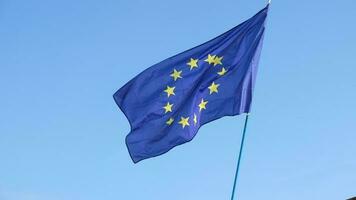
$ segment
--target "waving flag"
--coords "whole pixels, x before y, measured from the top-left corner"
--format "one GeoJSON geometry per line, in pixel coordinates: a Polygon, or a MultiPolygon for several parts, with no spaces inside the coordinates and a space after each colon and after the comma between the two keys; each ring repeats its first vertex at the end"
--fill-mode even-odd
{"type": "Polygon", "coordinates": [[[268,10],[268,5],[253,17],[225,33],[203,44],[165,60],[147,69],[131,80],[114,94],[114,98],[117,104],[126,116],[131,126],[131,130],[126,139],[126,144],[133,162],[160,155],[168,151],[174,147],[192,140],[202,125],[222,117],[237,115],[250,112],[251,101],[264,32],[264,26],[268,10]]]}

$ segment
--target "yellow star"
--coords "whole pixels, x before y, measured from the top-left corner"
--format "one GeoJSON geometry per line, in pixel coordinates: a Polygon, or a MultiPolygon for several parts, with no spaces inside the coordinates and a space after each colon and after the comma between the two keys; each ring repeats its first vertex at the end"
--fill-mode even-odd
{"type": "Polygon", "coordinates": [[[182,71],[177,71],[175,68],[172,74],[170,74],[171,78],[172,76],[175,82],[178,78],[182,78],[181,75],[182,71]]]}
{"type": "Polygon", "coordinates": [[[214,81],[211,85],[211,86],[208,87],[210,91],[210,95],[211,94],[215,92],[218,93],[218,86],[219,88],[220,84],[215,84],[214,81]]]}
{"type": "Polygon", "coordinates": [[[184,126],[189,126],[189,121],[188,123],[189,117],[186,118],[182,117],[181,116],[181,121],[180,119],[179,124],[181,124],[184,129],[186,127],[184,126]]]}
{"type": "Polygon", "coordinates": [[[174,91],[175,87],[173,87],[167,86],[167,89],[163,91],[166,92],[168,97],[170,97],[170,95],[175,95],[174,91]]]}
{"type": "Polygon", "coordinates": [[[221,57],[215,56],[214,61],[213,60],[214,66],[215,66],[219,64],[222,64],[221,59],[222,61],[223,57],[222,55],[221,57]]]}
{"type": "Polygon", "coordinates": [[[197,124],[197,117],[195,113],[194,112],[194,116],[193,120],[195,125],[197,124]]]}
{"type": "Polygon", "coordinates": [[[217,73],[220,75],[221,76],[222,76],[228,71],[223,67],[221,71],[217,73]]]}
{"type": "Polygon", "coordinates": [[[202,109],[206,109],[206,105],[208,102],[209,101],[204,101],[204,99],[202,99],[200,104],[198,105],[199,107],[199,111],[204,110],[202,109]]]}
{"type": "Polygon", "coordinates": [[[194,68],[198,67],[197,63],[198,61],[198,59],[196,59],[190,58],[190,62],[189,62],[186,64],[190,66],[190,70],[192,70],[194,68]]]}
{"type": "Polygon", "coordinates": [[[172,108],[173,104],[170,104],[168,101],[166,105],[167,106],[162,107],[165,109],[165,113],[170,112],[172,112],[172,108]]]}
{"type": "Polygon", "coordinates": [[[168,125],[171,125],[173,123],[174,119],[171,117],[172,118],[168,118],[170,119],[166,121],[167,126],[168,125]]]}
{"type": "Polygon", "coordinates": [[[215,55],[213,55],[209,54],[207,59],[203,61],[209,62],[207,63],[210,64],[214,63],[215,55]]]}

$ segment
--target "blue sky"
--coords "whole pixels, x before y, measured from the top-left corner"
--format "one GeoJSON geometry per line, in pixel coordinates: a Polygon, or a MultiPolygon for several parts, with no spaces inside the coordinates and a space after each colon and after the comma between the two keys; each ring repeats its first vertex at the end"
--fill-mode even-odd
{"type": "MultiPolygon", "coordinates": [[[[265,1],[208,0],[154,1],[135,0],[131,1],[79,1],[2,0],[0,8],[0,90],[0,200],[93,200],[104,199],[155,200],[159,199],[182,200],[206,200],[229,199],[234,175],[244,116],[227,117],[203,126],[192,142],[179,146],[165,155],[133,164],[126,149],[124,139],[129,130],[129,124],[112,99],[112,94],[125,83],[146,68],[166,58],[207,41],[235,26],[253,15],[265,6],[265,1]]],[[[345,199],[356,194],[356,63],[355,59],[356,45],[355,11],[356,0],[326,1],[316,0],[282,1],[274,0],[271,5],[256,87],[252,111],[236,195],[242,200],[269,199],[277,200],[324,199],[345,199]]]]}

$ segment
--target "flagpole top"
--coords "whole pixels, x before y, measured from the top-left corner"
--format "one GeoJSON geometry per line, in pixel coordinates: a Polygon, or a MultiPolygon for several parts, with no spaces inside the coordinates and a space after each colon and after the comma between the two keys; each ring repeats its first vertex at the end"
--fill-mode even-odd
{"type": "Polygon", "coordinates": [[[268,0],[268,4],[271,4],[271,0],[268,0]]]}

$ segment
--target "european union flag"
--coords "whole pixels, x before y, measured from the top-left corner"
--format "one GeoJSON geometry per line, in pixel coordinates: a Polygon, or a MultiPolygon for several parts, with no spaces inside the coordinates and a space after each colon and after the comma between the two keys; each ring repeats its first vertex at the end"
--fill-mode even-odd
{"type": "Polygon", "coordinates": [[[131,130],[126,139],[126,144],[133,162],[137,163],[141,160],[163,154],[176,146],[191,141],[201,126],[207,123],[225,116],[232,116],[244,113],[249,113],[254,85],[265,27],[264,26],[268,10],[267,6],[251,18],[223,34],[203,44],[167,59],[147,69],[131,80],[114,94],[114,98],[117,104],[126,116],[131,126],[131,130]]]}

